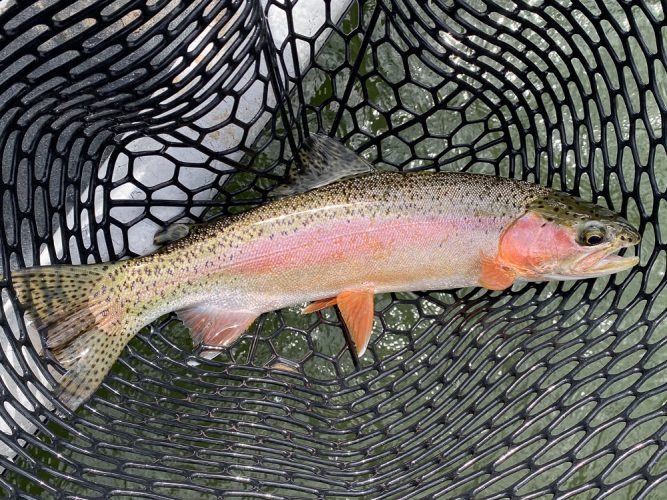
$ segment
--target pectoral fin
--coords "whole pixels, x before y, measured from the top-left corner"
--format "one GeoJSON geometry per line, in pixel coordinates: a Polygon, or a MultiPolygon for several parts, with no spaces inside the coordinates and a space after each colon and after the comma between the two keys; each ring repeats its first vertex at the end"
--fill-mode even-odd
{"type": "Polygon", "coordinates": [[[198,305],[193,307],[177,311],[178,318],[189,328],[195,347],[201,344],[213,346],[228,346],[244,333],[257,316],[254,312],[244,311],[226,311],[207,305],[198,305]]]}
{"type": "Polygon", "coordinates": [[[483,287],[492,290],[503,290],[512,286],[517,276],[515,272],[500,263],[495,259],[483,255],[479,284],[483,287]]]}
{"type": "Polygon", "coordinates": [[[359,356],[364,354],[371,336],[374,316],[374,292],[370,289],[356,290],[345,291],[334,298],[323,299],[312,303],[302,311],[304,314],[317,311],[327,307],[338,305],[342,315],[344,322],[348,329],[359,356]]]}

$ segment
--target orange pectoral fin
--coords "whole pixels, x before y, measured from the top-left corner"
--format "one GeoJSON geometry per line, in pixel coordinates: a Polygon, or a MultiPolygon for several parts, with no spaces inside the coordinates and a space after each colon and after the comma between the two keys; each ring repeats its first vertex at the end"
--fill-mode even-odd
{"type": "Polygon", "coordinates": [[[483,256],[482,259],[481,273],[479,283],[483,287],[492,290],[503,290],[511,286],[514,282],[517,276],[515,272],[508,268],[502,265],[495,259],[483,256]]]}
{"type": "Polygon", "coordinates": [[[357,350],[358,356],[362,356],[366,349],[371,336],[374,316],[374,292],[371,290],[344,291],[337,296],[337,303],[342,315],[344,321],[349,331],[357,350]]]}

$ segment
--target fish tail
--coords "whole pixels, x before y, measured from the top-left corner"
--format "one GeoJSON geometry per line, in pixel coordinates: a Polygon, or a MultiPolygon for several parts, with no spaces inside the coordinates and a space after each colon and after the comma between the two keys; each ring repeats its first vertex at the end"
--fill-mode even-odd
{"type": "Polygon", "coordinates": [[[122,310],[113,292],[113,281],[119,277],[118,266],[113,264],[81,266],[55,266],[31,268],[12,273],[12,284],[18,299],[46,341],[46,347],[67,371],[60,379],[56,394],[62,403],[73,411],[95,391],[128,342],[120,311],[122,310]]]}

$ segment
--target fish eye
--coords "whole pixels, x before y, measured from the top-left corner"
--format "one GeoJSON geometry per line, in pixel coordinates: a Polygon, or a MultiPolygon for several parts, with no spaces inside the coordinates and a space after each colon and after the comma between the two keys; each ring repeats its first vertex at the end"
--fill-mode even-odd
{"type": "Polygon", "coordinates": [[[592,246],[597,245],[601,243],[603,239],[603,236],[598,234],[588,234],[585,241],[587,245],[592,246]]]}
{"type": "Polygon", "coordinates": [[[595,224],[583,228],[580,235],[579,239],[579,243],[588,246],[595,246],[600,244],[604,241],[605,235],[605,230],[602,226],[595,224]]]}

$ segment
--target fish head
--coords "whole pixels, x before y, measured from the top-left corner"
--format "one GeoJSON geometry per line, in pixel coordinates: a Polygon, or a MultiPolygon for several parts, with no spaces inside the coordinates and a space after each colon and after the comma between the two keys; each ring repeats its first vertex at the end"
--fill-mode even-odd
{"type": "Polygon", "coordinates": [[[616,255],[623,248],[635,246],[640,242],[640,234],[629,222],[613,211],[564,193],[551,192],[545,196],[530,203],[525,213],[505,229],[501,235],[498,255],[501,265],[512,270],[520,278],[530,281],[586,279],[615,273],[626,270],[638,264],[638,257],[616,255]]]}

